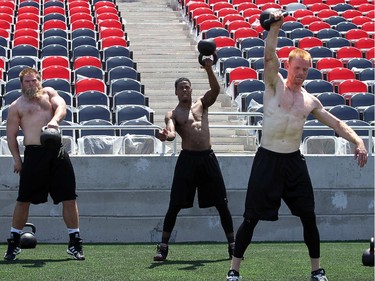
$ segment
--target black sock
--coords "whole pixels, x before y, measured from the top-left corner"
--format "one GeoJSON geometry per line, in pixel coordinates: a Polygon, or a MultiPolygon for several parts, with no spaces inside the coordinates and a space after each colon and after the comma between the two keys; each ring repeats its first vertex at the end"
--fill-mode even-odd
{"type": "Polygon", "coordinates": [[[80,238],[80,236],[79,232],[75,232],[70,234],[69,233],[70,240],[74,240],[80,238]]]}

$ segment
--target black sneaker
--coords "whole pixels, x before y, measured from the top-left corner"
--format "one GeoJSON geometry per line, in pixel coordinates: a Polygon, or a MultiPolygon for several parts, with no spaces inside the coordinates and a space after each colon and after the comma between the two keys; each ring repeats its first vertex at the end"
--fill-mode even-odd
{"type": "Polygon", "coordinates": [[[4,259],[8,261],[12,261],[16,260],[16,254],[17,256],[20,252],[21,254],[21,248],[16,244],[15,240],[10,238],[11,239],[7,239],[8,243],[8,248],[6,253],[5,254],[4,259]]]}
{"type": "Polygon", "coordinates": [[[310,281],[328,281],[327,277],[325,275],[325,270],[322,268],[319,269],[315,271],[311,272],[311,276],[310,281]]]}
{"type": "Polygon", "coordinates": [[[73,259],[78,260],[85,260],[85,257],[83,253],[82,243],[82,239],[78,238],[73,239],[75,240],[70,240],[69,243],[67,251],[67,253],[73,257],[73,259]]]}
{"type": "Polygon", "coordinates": [[[238,281],[242,280],[242,278],[236,270],[231,269],[228,273],[226,279],[228,281],[238,281]]]}
{"type": "Polygon", "coordinates": [[[166,260],[168,253],[168,245],[162,245],[158,244],[157,247],[156,253],[154,257],[154,261],[162,261],[166,260]]]}

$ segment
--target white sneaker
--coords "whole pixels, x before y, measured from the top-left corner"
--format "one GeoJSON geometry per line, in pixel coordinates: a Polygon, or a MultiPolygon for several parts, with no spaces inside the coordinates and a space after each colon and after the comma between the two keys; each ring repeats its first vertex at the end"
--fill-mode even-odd
{"type": "Polygon", "coordinates": [[[227,281],[238,281],[242,280],[242,278],[237,271],[232,269],[232,270],[229,271],[226,278],[227,281]]]}
{"type": "Polygon", "coordinates": [[[318,270],[312,272],[311,275],[310,281],[328,281],[327,277],[325,275],[325,270],[322,268],[318,270]]]}

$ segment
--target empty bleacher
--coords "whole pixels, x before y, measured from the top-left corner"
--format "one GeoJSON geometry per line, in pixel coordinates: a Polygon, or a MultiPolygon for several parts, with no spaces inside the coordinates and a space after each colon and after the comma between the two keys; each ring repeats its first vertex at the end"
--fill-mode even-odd
{"type": "MultiPolygon", "coordinates": [[[[374,23],[373,4],[369,3],[340,5],[336,3],[310,3],[306,0],[299,1],[257,1],[211,0],[205,1],[183,0],[157,4],[153,2],[145,8],[144,3],[101,0],[87,1],[0,1],[0,13],[2,17],[0,23],[0,74],[3,82],[1,107],[4,125],[7,107],[15,95],[19,94],[20,85],[17,77],[20,70],[26,65],[34,67],[41,71],[44,86],[53,86],[67,101],[69,112],[67,120],[78,126],[88,118],[102,119],[91,110],[104,109],[109,117],[104,119],[117,127],[126,119],[116,120],[124,110],[124,104],[117,105],[121,92],[137,91],[131,98],[121,98],[129,104],[141,105],[150,115],[145,117],[156,127],[164,127],[164,114],[176,106],[173,82],[180,76],[191,77],[195,96],[207,91],[207,80],[197,61],[196,43],[203,38],[212,38],[216,42],[219,59],[215,69],[223,90],[217,103],[209,110],[229,113],[255,111],[252,107],[249,93],[262,91],[262,86],[258,89],[254,81],[262,82],[264,41],[267,35],[257,20],[264,9],[271,7],[281,8],[290,12],[280,32],[278,55],[282,66],[289,52],[296,47],[304,48],[312,54],[313,65],[305,85],[315,96],[328,92],[337,94],[343,97],[347,106],[358,111],[358,120],[370,123],[374,121],[370,114],[364,114],[366,109],[374,104],[374,99],[367,98],[366,103],[358,105],[352,104],[352,97],[359,94],[374,96],[374,33],[370,26],[374,23]],[[81,117],[89,111],[90,117],[81,117]]],[[[220,152],[245,151],[240,130],[216,130],[212,129],[213,148],[220,152]]],[[[243,118],[218,114],[210,117],[211,123],[224,125],[243,124],[243,118]]],[[[286,77],[287,71],[281,67],[280,72],[286,77]]],[[[116,127],[115,135],[120,137],[120,131],[116,127]]]]}

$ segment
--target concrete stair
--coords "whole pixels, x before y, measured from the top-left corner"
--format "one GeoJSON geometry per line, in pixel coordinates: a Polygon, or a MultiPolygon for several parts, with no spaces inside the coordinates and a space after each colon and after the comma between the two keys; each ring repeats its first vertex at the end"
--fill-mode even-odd
{"type": "MultiPolygon", "coordinates": [[[[208,81],[205,71],[201,69],[198,60],[197,41],[188,22],[184,17],[179,8],[176,0],[165,1],[155,0],[140,0],[136,1],[117,2],[122,17],[125,21],[125,28],[133,55],[133,59],[137,64],[137,69],[141,74],[141,81],[145,86],[145,95],[149,97],[149,106],[155,111],[154,118],[154,124],[163,127],[165,126],[164,119],[165,113],[176,107],[178,101],[174,93],[174,81],[180,77],[188,77],[192,82],[194,98],[204,94],[208,89],[208,81]]],[[[211,130],[213,148],[217,153],[248,152],[253,153],[256,147],[248,147],[246,137],[237,137],[236,130],[222,129],[211,130]]],[[[231,106],[230,97],[225,94],[223,87],[216,103],[210,108],[210,112],[232,112],[237,110],[231,106]]],[[[210,116],[210,124],[227,125],[238,125],[243,124],[237,118],[225,116],[210,116]]],[[[180,149],[179,139],[176,147],[180,149]]]]}

